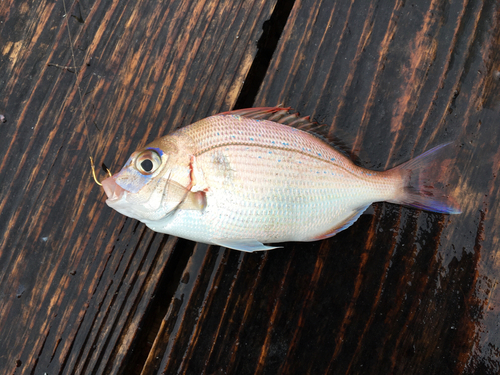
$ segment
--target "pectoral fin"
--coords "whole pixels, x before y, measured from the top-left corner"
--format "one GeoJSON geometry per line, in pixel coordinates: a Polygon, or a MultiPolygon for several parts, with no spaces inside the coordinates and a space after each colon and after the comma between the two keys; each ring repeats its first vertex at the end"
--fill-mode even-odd
{"type": "Polygon", "coordinates": [[[203,172],[198,166],[197,163],[196,158],[195,156],[191,156],[190,168],[191,172],[190,174],[191,180],[191,185],[189,186],[189,190],[193,192],[204,191],[208,190],[208,186],[205,180],[203,172]]]}
{"type": "Polygon", "coordinates": [[[172,193],[169,199],[179,202],[175,209],[192,210],[204,210],[207,204],[206,197],[206,192],[207,186],[204,179],[203,173],[197,166],[195,157],[191,155],[190,173],[191,181],[189,186],[185,187],[173,181],[169,181],[169,194],[172,193]]]}
{"type": "Polygon", "coordinates": [[[198,210],[203,211],[205,208],[207,204],[206,199],[206,193],[202,191],[197,191],[199,192],[189,192],[183,202],[179,205],[179,209],[190,210],[198,210]]]}
{"type": "Polygon", "coordinates": [[[271,247],[273,246],[267,246],[256,240],[245,239],[237,240],[217,239],[212,241],[214,244],[232,249],[248,252],[260,251],[276,249],[282,246],[271,247]]]}

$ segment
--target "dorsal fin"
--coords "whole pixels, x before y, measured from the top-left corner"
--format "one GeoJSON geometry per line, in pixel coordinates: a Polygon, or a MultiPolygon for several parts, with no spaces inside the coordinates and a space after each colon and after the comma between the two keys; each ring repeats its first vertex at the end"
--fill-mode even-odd
{"type": "Polygon", "coordinates": [[[252,119],[267,120],[287,125],[292,125],[293,122],[300,121],[306,121],[310,122],[308,118],[301,118],[296,114],[290,114],[291,107],[259,107],[257,108],[252,108],[235,110],[221,113],[223,115],[236,115],[252,119]]]}
{"type": "Polygon", "coordinates": [[[223,115],[236,115],[248,118],[262,120],[266,120],[290,126],[312,133],[313,135],[317,135],[325,141],[327,131],[324,131],[325,134],[321,134],[320,128],[326,128],[326,125],[321,125],[316,122],[311,120],[310,116],[300,117],[299,113],[291,113],[291,107],[281,107],[263,107],[243,109],[236,110],[220,113],[223,115]]]}
{"type": "Polygon", "coordinates": [[[319,123],[310,119],[310,116],[300,117],[299,112],[291,113],[291,107],[284,107],[278,106],[276,107],[260,107],[234,110],[220,113],[222,115],[235,115],[248,118],[260,120],[266,120],[294,127],[307,132],[315,136],[325,142],[333,146],[356,163],[357,163],[358,159],[356,155],[353,155],[350,149],[345,142],[334,136],[328,135],[328,126],[319,124],[319,123]]]}

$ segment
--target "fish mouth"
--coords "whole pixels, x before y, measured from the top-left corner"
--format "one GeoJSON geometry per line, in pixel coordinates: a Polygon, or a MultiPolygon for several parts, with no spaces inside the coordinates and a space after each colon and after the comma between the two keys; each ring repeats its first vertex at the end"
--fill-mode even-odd
{"type": "Polygon", "coordinates": [[[124,194],[125,193],[125,189],[124,189],[117,184],[114,178],[115,177],[108,177],[102,181],[102,186],[109,200],[113,201],[120,200],[124,194]]]}

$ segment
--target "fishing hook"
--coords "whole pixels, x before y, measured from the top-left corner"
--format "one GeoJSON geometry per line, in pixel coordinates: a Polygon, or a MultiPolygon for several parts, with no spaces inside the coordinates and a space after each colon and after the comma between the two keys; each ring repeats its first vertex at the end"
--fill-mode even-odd
{"type": "MultiPolygon", "coordinates": [[[[102,183],[99,182],[96,176],[95,167],[93,160],[93,159],[90,155],[91,166],[92,174],[95,182],[100,186],[102,186],[102,183]]],[[[112,175],[110,171],[106,166],[105,168],[107,172],[109,177],[112,177],[112,175]]]]}

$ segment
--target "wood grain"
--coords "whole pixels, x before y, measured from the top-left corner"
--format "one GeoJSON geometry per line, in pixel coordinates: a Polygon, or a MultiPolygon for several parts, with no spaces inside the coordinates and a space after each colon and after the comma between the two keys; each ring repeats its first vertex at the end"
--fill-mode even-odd
{"type": "MultiPolygon", "coordinates": [[[[386,204],[376,204],[373,216],[363,216],[353,227],[320,244],[286,244],[284,249],[262,254],[243,255],[242,260],[229,257],[219,273],[228,274],[228,264],[237,267],[231,280],[229,275],[198,293],[194,285],[187,299],[196,313],[195,321],[182,320],[181,332],[169,338],[177,352],[165,352],[163,373],[220,373],[399,373],[496,373],[500,368],[496,302],[498,233],[497,229],[498,107],[491,90],[498,40],[498,10],[495,2],[374,2],[296,1],[258,96],[255,106],[284,103],[329,124],[330,134],[341,134],[364,166],[386,170],[439,143],[454,141],[447,176],[449,190],[459,198],[464,212],[458,216],[441,216],[386,204]],[[195,351],[192,362],[177,363],[171,359],[195,351]],[[223,323],[208,320],[213,313],[223,323]],[[241,281],[249,273],[254,275],[248,282],[241,281]],[[197,369],[198,361],[207,365],[197,369]]],[[[178,315],[169,315],[165,324],[180,323],[178,315]]]]}
{"type": "Polygon", "coordinates": [[[154,374],[359,374],[491,374],[500,372],[499,244],[498,173],[500,164],[499,93],[500,10],[496,1],[309,0],[296,0],[253,105],[266,106],[282,103],[327,125],[319,130],[342,139],[364,167],[382,170],[397,165],[438,144],[452,141],[446,173],[439,176],[462,205],[462,215],[444,216],[389,204],[375,204],[372,214],[362,216],[353,226],[324,242],[289,243],[271,252],[248,254],[159,235],[107,208],[103,193],[90,178],[88,155],[116,172],[136,147],[203,117],[254,99],[238,97],[245,80],[252,79],[258,43],[276,4],[276,15],[287,1],[119,1],[85,0],[63,4],[63,0],[31,2],[10,0],[0,6],[0,114],[5,115],[0,142],[0,371],[10,374],[154,374]],[[71,53],[67,21],[75,56],[71,53]]]}
{"type": "Polygon", "coordinates": [[[103,161],[115,172],[137,146],[199,117],[229,109],[234,103],[253,58],[264,21],[270,17],[274,2],[258,1],[138,1],[60,1],[3,2],[0,11],[0,111],[8,121],[1,125],[3,132],[0,165],[0,234],[0,331],[0,368],[2,373],[123,373],[134,348],[153,298],[166,298],[155,294],[165,272],[173,272],[184,252],[189,253],[193,245],[178,247],[176,239],[153,233],[137,223],[114,213],[105,206],[103,193],[90,177],[89,154],[99,163],[103,161]],[[81,91],[84,111],[80,101],[78,87],[81,91]],[[74,47],[75,61],[71,52],[71,43],[74,47]]]}

